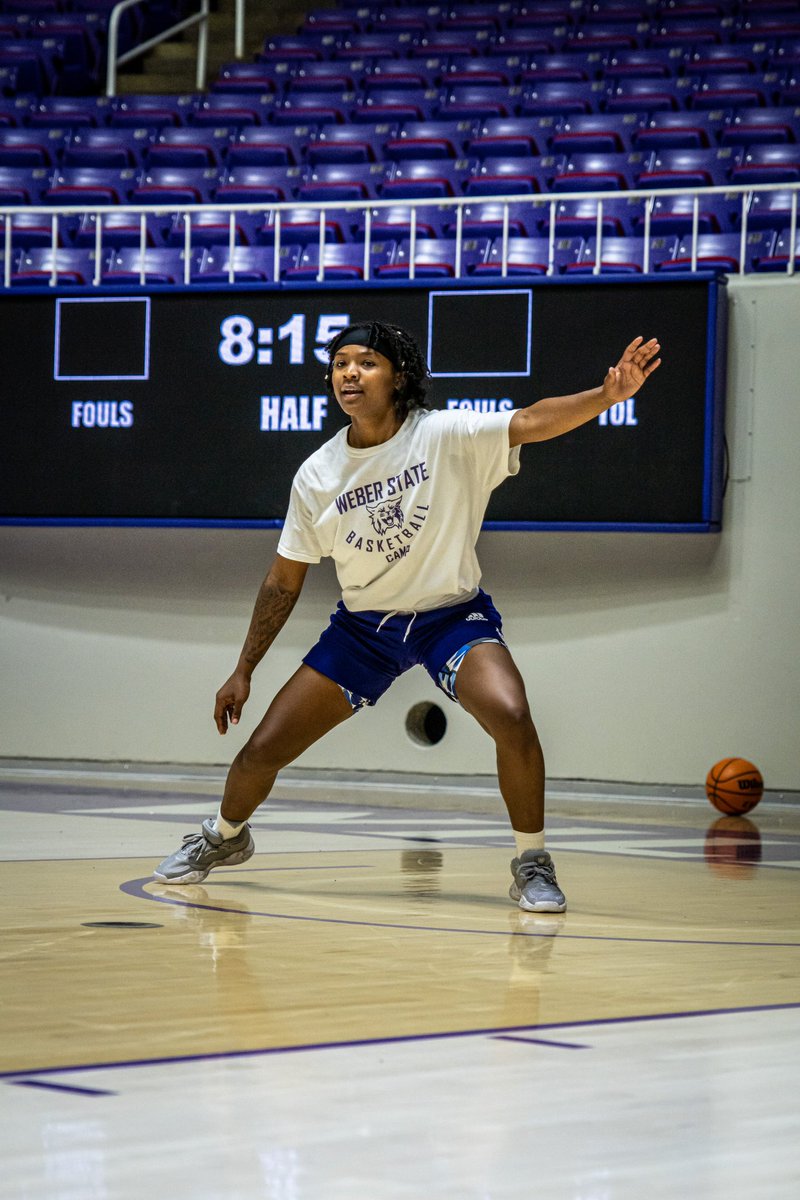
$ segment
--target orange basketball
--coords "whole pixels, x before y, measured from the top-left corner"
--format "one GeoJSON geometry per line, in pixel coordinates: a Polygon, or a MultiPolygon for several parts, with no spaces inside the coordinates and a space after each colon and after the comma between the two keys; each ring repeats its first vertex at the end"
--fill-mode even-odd
{"type": "Polygon", "coordinates": [[[719,761],[708,772],[705,785],[707,797],[713,806],[725,815],[742,815],[755,807],[762,797],[764,785],[763,779],[757,767],[747,760],[737,757],[731,757],[719,761]]]}

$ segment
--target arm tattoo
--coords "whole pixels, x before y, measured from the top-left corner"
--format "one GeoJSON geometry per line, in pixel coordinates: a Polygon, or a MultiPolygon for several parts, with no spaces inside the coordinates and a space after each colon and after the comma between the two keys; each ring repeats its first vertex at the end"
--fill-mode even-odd
{"type": "Polygon", "coordinates": [[[266,579],[261,587],[256,602],[242,655],[246,662],[254,667],[258,664],[286,622],[299,597],[299,592],[291,591],[266,579]]]}

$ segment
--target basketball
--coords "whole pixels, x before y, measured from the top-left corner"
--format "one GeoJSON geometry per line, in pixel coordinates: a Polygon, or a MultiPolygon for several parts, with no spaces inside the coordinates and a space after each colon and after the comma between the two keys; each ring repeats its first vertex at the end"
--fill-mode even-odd
{"type": "Polygon", "coordinates": [[[706,794],[711,804],[725,815],[741,815],[753,809],[762,797],[764,785],[760,771],[753,763],[738,757],[730,757],[719,761],[709,770],[705,784],[706,794]]]}

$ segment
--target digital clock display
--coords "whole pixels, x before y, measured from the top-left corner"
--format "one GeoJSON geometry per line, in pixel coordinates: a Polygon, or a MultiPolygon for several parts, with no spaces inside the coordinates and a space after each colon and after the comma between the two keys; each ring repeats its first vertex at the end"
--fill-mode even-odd
{"type": "Polygon", "coordinates": [[[417,338],[432,368],[431,405],[487,412],[520,408],[544,396],[575,392],[597,384],[635,334],[660,338],[665,364],[641,392],[564,438],[523,448],[521,473],[495,490],[486,516],[489,527],[707,530],[719,527],[724,318],[723,285],[710,277],[652,282],[465,286],[185,290],[71,295],[66,291],[6,296],[1,311],[3,469],[0,478],[2,521],[281,524],[297,466],[346,422],[325,389],[326,343],[351,322],[375,319],[404,326],[417,338]]]}

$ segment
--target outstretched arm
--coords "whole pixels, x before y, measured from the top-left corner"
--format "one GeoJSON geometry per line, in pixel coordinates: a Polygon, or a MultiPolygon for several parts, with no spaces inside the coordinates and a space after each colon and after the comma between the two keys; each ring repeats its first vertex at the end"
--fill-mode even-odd
{"type": "Polygon", "coordinates": [[[309,564],[277,556],[259,590],[246,639],[235,672],[217,692],[214,713],[214,719],[220,734],[226,734],[229,720],[233,724],[238,723],[242,709],[248,698],[252,673],[286,622],[301,592],[309,564]]]}
{"type": "Polygon", "coordinates": [[[617,365],[609,369],[601,386],[572,395],[545,398],[525,408],[515,411],[509,426],[509,440],[512,447],[526,443],[547,440],[564,434],[596,417],[614,404],[632,397],[662,361],[656,357],[661,347],[655,338],[645,342],[638,336],[627,347],[617,365]]]}

